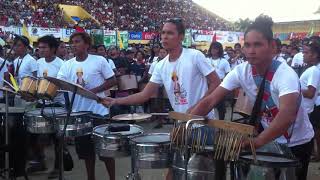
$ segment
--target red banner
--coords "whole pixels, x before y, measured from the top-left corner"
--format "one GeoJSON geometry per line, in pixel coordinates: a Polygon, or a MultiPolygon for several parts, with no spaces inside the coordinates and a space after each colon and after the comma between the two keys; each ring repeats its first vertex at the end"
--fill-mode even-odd
{"type": "Polygon", "coordinates": [[[156,36],[157,38],[158,33],[156,32],[143,32],[142,35],[142,39],[145,40],[151,40],[155,38],[156,36]]]}

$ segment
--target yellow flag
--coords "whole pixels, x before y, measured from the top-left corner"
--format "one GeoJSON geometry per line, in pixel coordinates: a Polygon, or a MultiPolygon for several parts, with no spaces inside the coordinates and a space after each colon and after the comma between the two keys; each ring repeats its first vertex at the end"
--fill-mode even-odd
{"type": "Polygon", "coordinates": [[[29,40],[30,42],[31,38],[30,40],[30,35],[29,34],[25,23],[23,23],[22,31],[22,35],[27,37],[29,40]]]}
{"type": "Polygon", "coordinates": [[[10,80],[11,82],[15,91],[18,92],[19,90],[19,86],[18,86],[16,81],[12,74],[10,73],[9,72],[10,80]]]}
{"type": "Polygon", "coordinates": [[[117,37],[119,44],[119,48],[122,49],[124,48],[123,45],[122,39],[121,38],[120,33],[121,32],[117,31],[117,37]]]}

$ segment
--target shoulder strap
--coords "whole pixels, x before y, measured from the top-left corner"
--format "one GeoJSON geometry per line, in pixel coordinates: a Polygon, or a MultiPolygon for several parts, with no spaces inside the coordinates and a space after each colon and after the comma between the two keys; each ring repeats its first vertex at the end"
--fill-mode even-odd
{"type": "Polygon", "coordinates": [[[262,81],[260,85],[258,94],[256,98],[248,124],[256,126],[259,130],[261,126],[260,119],[259,119],[261,114],[260,111],[261,111],[261,107],[263,99],[263,97],[265,86],[266,77],[267,73],[264,76],[262,81]]]}

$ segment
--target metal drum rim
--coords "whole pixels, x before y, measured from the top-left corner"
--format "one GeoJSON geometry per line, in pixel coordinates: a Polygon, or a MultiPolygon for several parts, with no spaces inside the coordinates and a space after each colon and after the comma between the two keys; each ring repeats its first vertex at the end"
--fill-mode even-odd
{"type": "Polygon", "coordinates": [[[252,153],[250,152],[244,152],[240,154],[239,159],[239,163],[242,164],[250,164],[258,166],[267,167],[283,168],[296,167],[300,166],[300,164],[298,160],[296,159],[290,158],[284,155],[275,153],[267,152],[256,152],[257,156],[259,155],[263,155],[276,157],[283,158],[290,160],[292,161],[290,162],[275,162],[267,161],[257,160],[257,163],[254,163],[253,159],[245,158],[242,156],[248,155],[252,155],[252,153]]]}
{"type": "Polygon", "coordinates": [[[154,143],[156,142],[137,142],[133,140],[136,138],[138,138],[143,136],[152,135],[169,135],[170,138],[170,133],[145,133],[147,134],[142,134],[131,139],[129,140],[131,141],[133,145],[140,146],[138,145],[151,146],[155,146],[167,144],[170,144],[170,140],[166,142],[154,143]]]}
{"type": "MultiPolygon", "coordinates": [[[[131,128],[132,126],[136,127],[141,130],[141,132],[128,135],[122,136],[119,134],[109,134],[108,139],[117,139],[126,138],[124,139],[128,138],[138,136],[142,134],[144,134],[143,128],[141,126],[133,124],[129,124],[131,128]]],[[[107,125],[111,125],[109,124],[104,124],[97,126],[93,128],[92,134],[95,136],[102,138],[106,137],[105,136],[105,134],[101,134],[95,131],[96,129],[107,126],[107,125]]]]}

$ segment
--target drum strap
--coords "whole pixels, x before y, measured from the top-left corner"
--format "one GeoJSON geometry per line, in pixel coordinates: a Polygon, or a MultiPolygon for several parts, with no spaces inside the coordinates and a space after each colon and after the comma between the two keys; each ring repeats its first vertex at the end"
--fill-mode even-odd
{"type": "Polygon", "coordinates": [[[266,73],[263,78],[261,84],[260,84],[258,93],[256,98],[248,124],[255,126],[259,133],[264,130],[260,122],[261,109],[263,98],[264,91],[265,85],[266,73]]]}

